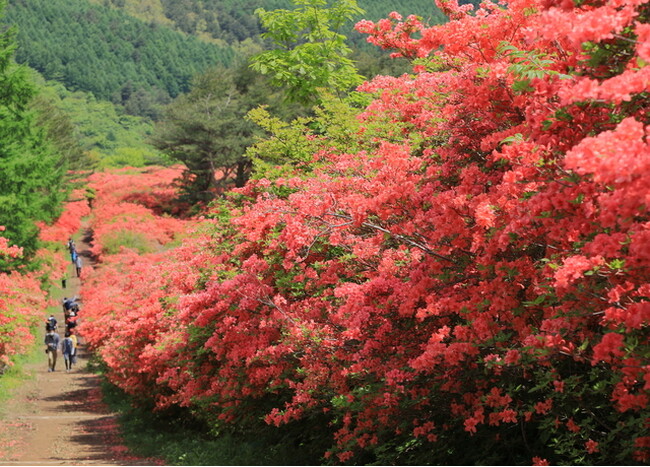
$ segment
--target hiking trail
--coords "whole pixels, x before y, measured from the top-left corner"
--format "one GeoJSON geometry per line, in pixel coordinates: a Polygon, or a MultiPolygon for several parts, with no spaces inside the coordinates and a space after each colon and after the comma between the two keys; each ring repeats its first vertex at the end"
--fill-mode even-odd
{"type": "MultiPolygon", "coordinates": [[[[81,338],[77,354],[77,364],[67,373],[60,350],[55,372],[49,372],[43,343],[44,329],[37,337],[37,342],[43,350],[39,362],[25,365],[25,371],[32,376],[12,391],[11,397],[0,410],[0,465],[146,465],[159,464],[157,460],[137,458],[131,455],[121,441],[116,414],[111,413],[102,400],[100,376],[86,369],[89,355],[81,338]]],[[[79,319],[83,321],[83,293],[80,279],[76,277],[74,266],[70,262],[67,287],[64,291],[67,297],[81,296],[79,319]]],[[[85,266],[93,264],[88,243],[87,228],[84,223],[82,227],[82,236],[77,242],[77,250],[82,258],[85,266]]],[[[65,327],[63,310],[54,315],[59,323],[58,332],[63,339],[65,327]]],[[[48,315],[44,309],[43,324],[48,315]]]]}

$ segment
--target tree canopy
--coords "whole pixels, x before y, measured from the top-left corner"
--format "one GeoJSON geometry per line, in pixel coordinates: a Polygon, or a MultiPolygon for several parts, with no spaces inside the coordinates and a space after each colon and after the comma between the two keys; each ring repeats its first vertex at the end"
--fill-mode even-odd
{"type": "Polygon", "coordinates": [[[187,168],[182,184],[187,197],[192,202],[207,201],[225,190],[227,184],[232,178],[237,186],[242,186],[248,177],[250,162],[245,156],[245,148],[250,144],[255,126],[244,118],[249,108],[236,85],[233,71],[222,68],[214,68],[198,76],[194,79],[189,93],[180,96],[167,107],[162,121],[158,123],[151,139],[153,145],[171,158],[184,164],[187,168]]]}
{"type": "MultiPolygon", "coordinates": [[[[37,113],[33,111],[31,105],[36,94],[36,87],[30,80],[27,70],[14,63],[15,33],[12,29],[0,34],[0,225],[6,229],[3,234],[10,242],[24,249],[24,255],[19,259],[0,258],[0,269],[6,269],[10,262],[29,260],[36,250],[38,230],[35,225],[35,221],[51,221],[59,212],[65,193],[62,182],[68,161],[58,150],[51,137],[55,129],[51,126],[42,127],[37,125],[37,113]]],[[[3,0],[0,4],[0,12],[6,4],[3,0]]]]}
{"type": "Polygon", "coordinates": [[[280,9],[269,11],[262,9],[255,10],[266,30],[261,36],[272,44],[272,49],[253,57],[251,66],[262,74],[270,76],[272,84],[286,88],[287,95],[290,100],[303,103],[319,103],[322,92],[337,93],[345,93],[363,81],[349,56],[352,51],[346,43],[346,37],[342,32],[343,26],[364,11],[358,7],[356,0],[293,0],[294,9],[280,9]]]}

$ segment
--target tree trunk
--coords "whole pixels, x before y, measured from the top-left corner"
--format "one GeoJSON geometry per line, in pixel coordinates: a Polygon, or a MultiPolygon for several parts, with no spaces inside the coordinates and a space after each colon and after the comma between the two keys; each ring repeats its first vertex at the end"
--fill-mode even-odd
{"type": "Polygon", "coordinates": [[[252,164],[250,160],[240,160],[237,164],[237,169],[236,173],[235,186],[239,188],[243,187],[247,181],[249,177],[252,164]]]}

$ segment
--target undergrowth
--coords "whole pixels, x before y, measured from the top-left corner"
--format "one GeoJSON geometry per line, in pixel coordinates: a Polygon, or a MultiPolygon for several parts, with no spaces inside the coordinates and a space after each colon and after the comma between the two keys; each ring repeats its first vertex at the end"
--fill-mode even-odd
{"type": "MultiPolygon", "coordinates": [[[[181,409],[167,412],[152,411],[150,407],[138,407],[129,395],[105,380],[102,387],[105,401],[113,412],[118,413],[124,442],[134,455],[144,457],[155,457],[162,460],[168,465],[321,465],[323,460],[321,456],[325,449],[323,443],[329,433],[315,432],[311,442],[307,443],[296,442],[302,437],[297,434],[306,427],[293,427],[288,431],[265,425],[261,420],[257,431],[244,433],[222,432],[213,436],[203,424],[181,409]]],[[[323,431],[328,432],[327,427],[323,425],[323,431]]],[[[96,370],[102,365],[95,363],[96,370]]]]}

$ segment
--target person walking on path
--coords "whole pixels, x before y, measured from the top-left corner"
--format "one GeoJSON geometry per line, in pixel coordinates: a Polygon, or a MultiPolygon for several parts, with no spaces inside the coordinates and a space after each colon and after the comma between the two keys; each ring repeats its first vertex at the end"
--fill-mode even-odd
{"type": "Polygon", "coordinates": [[[81,278],[79,277],[81,276],[82,262],[81,257],[77,255],[75,262],[77,277],[81,278]]]}
{"type": "Polygon", "coordinates": [[[74,350],[74,343],[70,336],[71,336],[70,332],[66,332],[65,337],[62,342],[61,346],[62,354],[63,354],[66,372],[69,372],[72,368],[72,358],[74,350]]]}
{"type": "Polygon", "coordinates": [[[55,370],[57,360],[58,350],[60,342],[60,337],[54,330],[50,330],[45,336],[44,342],[46,346],[46,352],[48,356],[48,372],[54,372],[55,370]]]}
{"type": "Polygon", "coordinates": [[[70,339],[72,340],[73,344],[73,348],[71,358],[71,366],[75,364],[76,364],[77,356],[77,350],[79,343],[78,344],[78,339],[73,329],[69,331],[70,335],[70,339]]]}
{"type": "Polygon", "coordinates": [[[76,247],[75,243],[72,238],[69,238],[67,245],[67,247],[71,255],[74,252],[72,251],[76,251],[76,247]]]}
{"type": "Polygon", "coordinates": [[[62,302],[64,317],[68,317],[70,313],[76,309],[78,312],[78,304],[75,302],[79,299],[78,298],[75,294],[75,296],[71,298],[65,297],[64,298],[62,302]]]}
{"type": "Polygon", "coordinates": [[[49,318],[46,321],[46,332],[51,331],[56,331],[57,327],[57,321],[55,317],[51,314],[49,318]]]}

